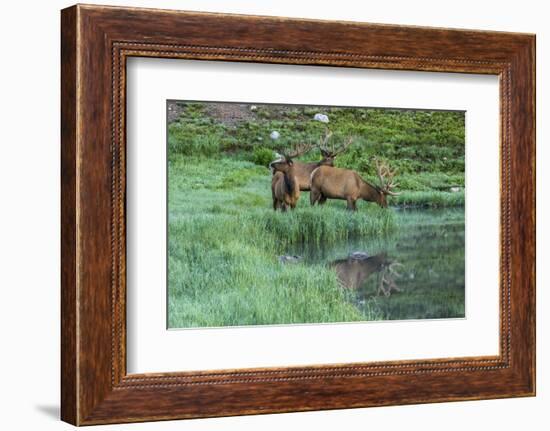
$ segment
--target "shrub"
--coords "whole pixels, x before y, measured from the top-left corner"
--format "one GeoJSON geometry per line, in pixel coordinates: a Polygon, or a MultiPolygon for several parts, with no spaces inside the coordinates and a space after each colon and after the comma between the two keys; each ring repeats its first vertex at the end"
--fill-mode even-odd
{"type": "Polygon", "coordinates": [[[263,147],[258,147],[254,149],[252,156],[252,160],[255,164],[267,167],[271,161],[273,161],[275,157],[275,154],[273,150],[263,147]]]}
{"type": "Polygon", "coordinates": [[[178,154],[190,156],[203,156],[210,157],[219,154],[221,150],[221,142],[219,137],[215,134],[197,134],[195,135],[186,133],[179,128],[177,124],[173,128],[171,124],[169,131],[168,146],[169,157],[172,158],[178,154]]]}

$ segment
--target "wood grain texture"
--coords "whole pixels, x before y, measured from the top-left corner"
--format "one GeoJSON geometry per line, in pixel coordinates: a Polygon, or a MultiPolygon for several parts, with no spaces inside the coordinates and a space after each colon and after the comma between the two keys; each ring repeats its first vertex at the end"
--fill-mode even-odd
{"type": "Polygon", "coordinates": [[[535,208],[534,75],[535,39],[533,35],[245,16],[78,5],[62,11],[62,419],[76,425],[326,409],[534,395],[535,388],[535,208]],[[501,134],[501,211],[500,354],[495,357],[442,358],[429,360],[256,369],[126,375],[125,339],[126,275],[125,245],[126,59],[133,56],[373,68],[494,74],[500,76],[501,134]]]}
{"type": "Polygon", "coordinates": [[[76,274],[76,214],[77,210],[76,201],[76,82],[76,65],[77,61],[76,38],[77,30],[76,9],[72,8],[62,14],[61,29],[61,163],[61,253],[62,257],[61,276],[61,312],[62,316],[61,325],[61,417],[66,421],[73,423],[77,422],[78,398],[77,389],[77,321],[76,274]]]}

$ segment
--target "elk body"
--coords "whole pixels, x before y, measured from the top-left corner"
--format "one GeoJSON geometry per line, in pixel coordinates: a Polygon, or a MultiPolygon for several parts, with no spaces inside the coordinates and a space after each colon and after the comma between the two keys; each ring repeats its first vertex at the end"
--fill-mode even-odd
{"type": "Polygon", "coordinates": [[[307,162],[309,163],[294,161],[296,176],[300,191],[310,191],[310,180],[312,172],[317,168],[323,165],[333,166],[333,160],[325,160],[324,157],[321,161],[317,162],[307,162]]]}
{"type": "MultiPolygon", "coordinates": [[[[332,134],[331,132],[327,132],[323,138],[320,138],[318,146],[322,156],[321,160],[317,162],[302,162],[296,161],[294,162],[295,174],[299,184],[300,191],[310,191],[310,187],[311,175],[314,170],[321,166],[333,166],[335,158],[340,154],[345,151],[348,146],[352,143],[352,139],[350,137],[347,142],[339,147],[332,146],[328,148],[327,143],[332,134]]],[[[309,145],[307,152],[312,148],[309,145]]]]}
{"type": "Polygon", "coordinates": [[[311,149],[311,145],[301,145],[293,153],[281,155],[279,159],[270,163],[269,168],[273,171],[271,190],[272,188],[273,210],[277,210],[286,211],[288,207],[294,209],[300,196],[300,189],[296,166],[292,159],[303,154],[311,149]]]}
{"type": "Polygon", "coordinates": [[[381,271],[384,265],[388,265],[388,259],[385,253],[361,259],[349,257],[337,260],[332,263],[332,265],[337,274],[339,282],[343,287],[356,290],[361,288],[371,274],[381,271]]]}
{"type": "Polygon", "coordinates": [[[391,195],[399,195],[390,190],[398,185],[393,182],[393,177],[396,171],[391,171],[388,167],[377,162],[377,171],[380,182],[380,186],[371,184],[363,179],[353,170],[337,168],[328,166],[321,166],[313,171],[311,178],[310,202],[313,206],[315,203],[324,204],[327,199],[337,199],[346,200],[348,209],[354,211],[357,209],[356,205],[357,199],[362,199],[366,201],[374,202],[385,208],[387,207],[387,201],[386,196],[391,195]]]}
{"type": "Polygon", "coordinates": [[[332,265],[336,272],[340,283],[343,287],[356,290],[361,289],[369,277],[377,272],[378,276],[376,293],[379,297],[380,295],[389,296],[394,292],[399,292],[403,290],[396,283],[396,278],[402,277],[396,270],[402,265],[389,259],[385,252],[371,257],[358,259],[350,257],[335,261],[332,265]]]}
{"type": "MultiPolygon", "coordinates": [[[[281,209],[281,211],[286,211],[288,207],[294,209],[300,196],[300,190],[309,190],[309,179],[312,171],[320,165],[313,163],[294,162],[293,158],[299,157],[312,149],[314,145],[308,144],[301,144],[295,147],[293,153],[283,154],[276,160],[270,163],[269,167],[273,174],[271,189],[272,187],[273,210],[281,209]]],[[[329,133],[325,138],[325,143],[330,135],[329,133]]]]}
{"type": "Polygon", "coordinates": [[[300,190],[298,181],[295,174],[295,169],[292,160],[275,161],[271,165],[274,171],[271,188],[272,190],[273,210],[281,209],[281,211],[286,211],[288,207],[294,209],[300,197],[300,190]]]}

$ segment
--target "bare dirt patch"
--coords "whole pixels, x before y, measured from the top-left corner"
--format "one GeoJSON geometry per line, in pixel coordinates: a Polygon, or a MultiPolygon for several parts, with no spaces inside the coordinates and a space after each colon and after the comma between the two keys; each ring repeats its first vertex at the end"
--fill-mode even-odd
{"type": "Polygon", "coordinates": [[[178,120],[180,116],[185,110],[185,108],[183,104],[176,102],[168,102],[167,111],[167,120],[168,124],[178,120]]]}
{"type": "Polygon", "coordinates": [[[236,127],[239,123],[254,120],[257,118],[251,104],[221,103],[209,103],[205,105],[205,112],[213,119],[230,127],[236,127]]]}

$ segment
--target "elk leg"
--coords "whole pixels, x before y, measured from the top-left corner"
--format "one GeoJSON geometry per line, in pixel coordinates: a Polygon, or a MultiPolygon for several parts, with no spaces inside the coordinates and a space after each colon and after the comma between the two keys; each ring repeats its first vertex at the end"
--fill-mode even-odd
{"type": "Polygon", "coordinates": [[[318,204],[321,205],[325,204],[327,200],[327,197],[321,194],[321,195],[318,201],[318,204]]]}
{"type": "Polygon", "coordinates": [[[356,205],[356,200],[355,200],[352,198],[348,197],[347,200],[347,209],[351,211],[355,211],[357,210],[356,205]]]}
{"type": "Polygon", "coordinates": [[[273,201],[273,210],[276,211],[278,206],[278,203],[276,198],[274,196],[273,201]]]}
{"type": "Polygon", "coordinates": [[[310,192],[310,202],[311,206],[314,206],[315,203],[319,197],[319,193],[320,194],[318,191],[311,189],[310,192]]]}

